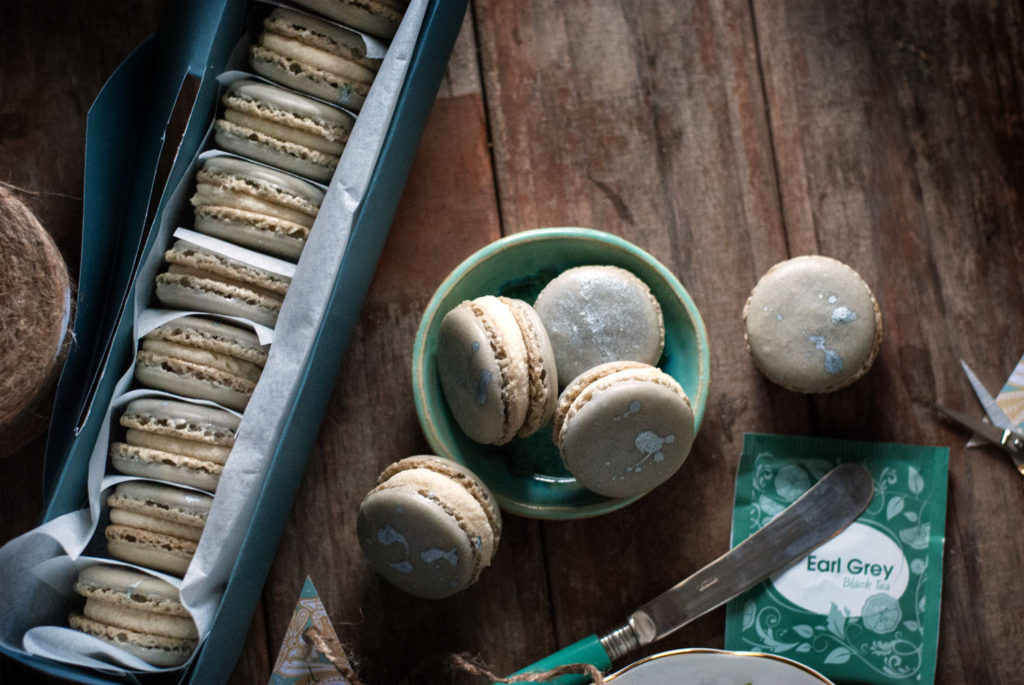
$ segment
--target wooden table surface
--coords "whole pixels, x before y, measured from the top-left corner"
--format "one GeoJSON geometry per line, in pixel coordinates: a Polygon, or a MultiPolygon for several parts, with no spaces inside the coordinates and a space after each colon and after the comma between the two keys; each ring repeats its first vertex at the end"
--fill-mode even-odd
{"type": "MultiPolygon", "coordinates": [[[[456,651],[477,656],[496,672],[509,672],[590,633],[616,625],[634,608],[728,549],[733,485],[744,432],[756,431],[950,446],[951,452],[937,683],[1019,683],[1024,604],[1019,578],[1024,562],[1024,485],[1001,452],[963,449],[965,433],[937,419],[927,403],[936,400],[980,416],[980,409],[956,361],[966,358],[990,388],[998,388],[1024,351],[1024,20],[1020,1],[777,2],[773,0],[650,1],[473,0],[347,355],[232,683],[265,682],[305,576],[311,576],[365,683],[485,681],[448,673],[443,656],[456,651]],[[410,350],[421,313],[437,284],[465,256],[501,236],[540,226],[592,226],[624,237],[657,256],[686,285],[702,313],[711,343],[711,388],[705,419],[688,461],[674,478],[635,504],[606,516],[574,522],[542,522],[509,515],[494,564],[471,589],[445,601],[412,600],[369,573],[355,543],[355,508],[385,464],[429,449],[417,425],[410,389],[410,350]],[[834,256],[860,271],[883,308],[885,337],[875,368],[851,388],[825,396],[804,396],[781,390],[754,370],[743,344],[742,306],[757,278],[779,260],[809,252],[834,256]]],[[[84,128],[87,109],[107,75],[158,22],[162,3],[112,0],[83,3],[5,0],[0,48],[0,179],[35,191],[32,202],[75,271],[79,255],[84,128]]],[[[41,439],[2,461],[0,540],[34,527],[41,510],[41,439]]],[[[723,645],[724,611],[717,610],[648,650],[723,645]]],[[[0,664],[2,682],[45,681],[6,658],[0,664]]]]}

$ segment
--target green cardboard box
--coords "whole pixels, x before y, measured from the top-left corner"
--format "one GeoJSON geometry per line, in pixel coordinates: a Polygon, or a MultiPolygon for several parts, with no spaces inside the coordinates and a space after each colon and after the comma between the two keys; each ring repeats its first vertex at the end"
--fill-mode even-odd
{"type": "MultiPolygon", "coordinates": [[[[170,207],[171,193],[186,177],[216,111],[220,75],[245,30],[252,4],[244,0],[207,0],[203,2],[171,3],[157,33],[145,41],[112,75],[90,109],[87,128],[82,257],[75,335],[78,344],[69,354],[59,384],[48,438],[44,474],[47,501],[43,523],[82,508],[86,503],[87,466],[116,384],[134,354],[132,302],[136,270],[155,248],[156,231],[148,231],[170,207]]],[[[449,56],[465,14],[466,0],[429,0],[405,77],[360,206],[355,211],[349,239],[322,316],[316,324],[312,352],[303,362],[290,407],[209,634],[187,672],[138,676],[141,682],[223,683],[234,669],[337,375],[342,355],[357,319],[449,56]]],[[[0,651],[41,671],[83,683],[131,682],[131,677],[116,677],[38,657],[2,644],[0,651]]]]}

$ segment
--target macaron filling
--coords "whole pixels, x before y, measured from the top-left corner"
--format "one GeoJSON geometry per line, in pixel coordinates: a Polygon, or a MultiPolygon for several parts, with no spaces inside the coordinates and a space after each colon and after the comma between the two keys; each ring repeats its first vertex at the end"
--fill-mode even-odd
{"type": "Polygon", "coordinates": [[[524,342],[527,353],[528,391],[528,403],[527,412],[522,425],[516,434],[520,437],[527,437],[538,431],[551,417],[555,407],[557,374],[554,361],[554,354],[542,324],[536,312],[525,302],[511,298],[499,297],[498,299],[509,308],[515,318],[524,342]]]}
{"type": "Polygon", "coordinates": [[[205,494],[143,481],[128,481],[117,485],[108,498],[108,504],[113,507],[202,529],[206,522],[213,499],[205,494]]]}

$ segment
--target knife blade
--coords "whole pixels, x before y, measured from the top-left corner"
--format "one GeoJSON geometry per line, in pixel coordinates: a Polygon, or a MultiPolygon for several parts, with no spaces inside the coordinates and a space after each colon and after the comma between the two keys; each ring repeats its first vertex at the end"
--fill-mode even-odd
{"type": "Polygon", "coordinates": [[[842,530],[860,515],[873,496],[873,480],[865,468],[856,464],[843,464],[834,469],[768,524],[731,550],[681,582],[639,608],[630,616],[628,622],[635,634],[639,647],[661,639],[695,619],[716,608],[802,557],[842,530]]]}
{"type": "MultiPolygon", "coordinates": [[[[746,540],[700,570],[634,611],[625,624],[601,636],[591,635],[521,670],[517,674],[545,671],[570,664],[592,664],[602,670],[610,668],[611,662],[639,647],[666,636],[752,587],[837,535],[858,517],[871,501],[874,491],[873,479],[866,468],[858,464],[846,463],[834,468],[788,507],[746,540]]],[[[558,685],[590,682],[586,676],[570,675],[557,678],[558,685]]]]}

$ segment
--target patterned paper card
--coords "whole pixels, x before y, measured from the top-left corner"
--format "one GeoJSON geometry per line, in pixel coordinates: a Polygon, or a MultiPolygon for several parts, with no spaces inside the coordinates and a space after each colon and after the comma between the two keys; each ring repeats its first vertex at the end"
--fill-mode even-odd
{"type": "Polygon", "coordinates": [[[331,642],[338,644],[337,636],[311,579],[307,577],[281,647],[269,681],[270,685],[304,685],[311,684],[352,685],[326,657],[304,638],[306,631],[312,627],[331,642]]]}
{"type": "Polygon", "coordinates": [[[1002,389],[996,397],[996,401],[1010,419],[1013,424],[1019,427],[1024,426],[1024,356],[1022,356],[1002,389]]]}

